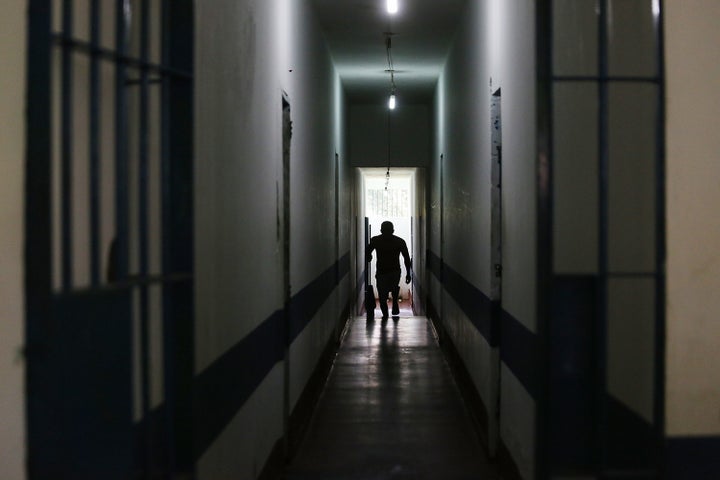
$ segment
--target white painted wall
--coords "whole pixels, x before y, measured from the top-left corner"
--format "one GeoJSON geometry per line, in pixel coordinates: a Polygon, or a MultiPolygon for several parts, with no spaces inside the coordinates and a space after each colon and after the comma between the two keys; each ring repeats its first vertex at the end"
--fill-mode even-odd
{"type": "MultiPolygon", "coordinates": [[[[535,17],[534,2],[527,0],[508,1],[470,1],[438,86],[436,97],[435,142],[431,187],[431,248],[439,256],[439,156],[445,154],[444,185],[444,245],[442,249],[445,262],[480,290],[490,294],[490,89],[502,88],[503,148],[503,307],[531,331],[535,330],[536,193],[535,160],[535,17]]],[[[503,367],[501,399],[501,434],[524,478],[532,478],[534,463],[534,401],[510,370],[503,367]]],[[[441,304],[443,320],[474,378],[479,392],[487,400],[490,377],[489,367],[490,349],[484,338],[474,331],[468,320],[447,294],[439,299],[436,285],[432,281],[431,296],[436,307],[441,304]]]]}
{"type": "Polygon", "coordinates": [[[720,200],[720,137],[716,134],[720,108],[720,32],[717,28],[717,20],[720,16],[720,4],[714,0],[691,0],[680,2],[665,2],[667,101],[666,143],[667,147],[667,320],[666,427],[668,436],[720,434],[720,349],[720,325],[718,318],[720,303],[720,217],[717,211],[720,200]]]}
{"type": "MultiPolygon", "coordinates": [[[[275,13],[282,10],[279,1],[231,1],[201,2],[196,3],[195,129],[196,153],[195,185],[196,299],[196,372],[200,372],[282,306],[281,273],[281,247],[277,234],[277,210],[283,203],[276,190],[282,191],[282,126],[281,121],[282,69],[288,61],[282,57],[282,46],[289,36],[281,31],[285,17],[275,13]]],[[[217,440],[198,461],[197,470],[199,478],[227,477],[256,478],[282,429],[282,374],[270,374],[217,440]]]]}
{"type": "MultiPolygon", "coordinates": [[[[390,115],[390,155],[391,165],[397,167],[410,167],[425,166],[429,164],[432,143],[431,116],[431,106],[424,104],[400,104],[390,115]]],[[[380,101],[378,104],[352,103],[349,107],[349,152],[351,165],[361,167],[386,167],[388,160],[388,108],[380,101]]]]}
{"type": "Polygon", "coordinates": [[[282,41],[287,41],[288,32],[281,32],[279,0],[269,1],[233,1],[201,2],[196,5],[196,144],[196,248],[197,345],[196,370],[201,370],[252,330],[282,304],[280,288],[268,290],[268,285],[276,285],[281,274],[280,251],[276,226],[277,200],[276,189],[282,188],[281,119],[282,69],[288,61],[280,57],[282,41]]]}
{"type": "MultiPolygon", "coordinates": [[[[290,55],[293,71],[287,75],[283,88],[288,92],[293,114],[293,135],[291,147],[291,288],[293,297],[336,262],[335,215],[335,152],[345,159],[343,119],[344,115],[344,94],[310,1],[298,2],[291,2],[290,55]]],[[[290,380],[290,406],[295,405],[336,326],[341,311],[348,296],[345,288],[344,294],[342,300],[336,295],[329,297],[308,327],[304,330],[291,347],[290,380]]],[[[340,257],[350,249],[345,237],[339,250],[340,257]]],[[[346,216],[349,212],[342,206],[340,211],[346,216]]],[[[341,179],[347,173],[342,165],[341,179]]]]}
{"type": "MultiPolygon", "coordinates": [[[[350,171],[345,164],[344,96],[309,0],[221,0],[196,3],[196,268],[196,369],[198,373],[238,342],[283,305],[282,238],[278,231],[278,215],[282,213],[282,136],[281,99],[284,91],[290,103],[292,121],[290,202],[291,238],[291,294],[295,295],[335,263],[336,248],[342,257],[350,248],[348,193],[350,171]],[[341,234],[339,241],[335,238],[335,153],[340,154],[341,234]]],[[[281,364],[274,369],[199,462],[199,478],[257,478],[273,446],[282,434],[283,377],[281,364]]],[[[290,354],[290,402],[294,406],[335,328],[342,308],[350,297],[346,281],[329,297],[316,316],[292,346],[290,354]]]]}
{"type": "MultiPolygon", "coordinates": [[[[334,99],[334,111],[333,115],[334,129],[334,143],[339,159],[340,217],[339,228],[340,232],[339,241],[339,254],[342,258],[345,253],[353,251],[355,247],[355,236],[357,232],[354,227],[353,215],[355,211],[352,207],[355,198],[354,183],[354,169],[350,163],[350,156],[347,136],[348,126],[348,115],[347,98],[339,75],[334,75],[333,85],[334,99]]],[[[350,288],[348,284],[347,295],[351,295],[350,288]]]]}
{"type": "Polygon", "coordinates": [[[212,480],[216,479],[235,478],[257,479],[262,470],[268,455],[277,440],[278,432],[282,432],[282,420],[281,388],[283,376],[282,364],[278,364],[268,375],[264,382],[260,385],[218,437],[213,445],[196,463],[197,478],[212,480]]]}
{"type": "MultiPolygon", "coordinates": [[[[436,131],[439,149],[434,156],[435,168],[433,182],[439,182],[439,170],[440,154],[444,154],[443,190],[444,244],[442,251],[434,245],[432,250],[444,259],[445,263],[479,289],[489,295],[490,287],[490,178],[491,173],[490,118],[490,59],[491,53],[487,43],[487,23],[490,5],[486,2],[469,2],[438,87],[436,131]]],[[[451,296],[434,283],[432,299],[441,316],[443,324],[462,357],[486,406],[490,403],[491,351],[489,343],[477,330],[451,296]]],[[[432,196],[433,213],[439,210],[439,183],[432,196]]]]}
{"type": "Polygon", "coordinates": [[[4,59],[0,73],[0,299],[0,433],[0,479],[19,480],[25,478],[25,414],[24,379],[25,371],[22,353],[24,338],[24,299],[23,276],[25,133],[25,117],[26,1],[2,2],[3,13],[0,19],[0,58],[4,59]]]}
{"type": "MultiPolygon", "coordinates": [[[[530,0],[494,1],[490,15],[489,26],[493,84],[502,87],[503,155],[503,185],[502,189],[503,215],[503,256],[502,307],[532,332],[536,329],[536,154],[535,133],[535,2],[530,0]]],[[[535,444],[535,402],[506,368],[501,374],[501,436],[513,456],[522,476],[529,479],[534,478],[535,444]]]]}
{"type": "MultiPolygon", "coordinates": [[[[433,153],[430,163],[428,184],[428,204],[427,249],[438,257],[442,257],[443,248],[442,243],[443,201],[443,190],[444,154],[446,147],[445,124],[446,98],[446,79],[441,75],[436,86],[433,122],[433,153]]],[[[438,315],[442,315],[442,306],[443,290],[438,278],[428,270],[426,276],[428,301],[433,307],[438,315]]]]}
{"type": "Polygon", "coordinates": [[[343,153],[340,146],[342,132],[337,130],[337,124],[342,120],[334,116],[342,114],[342,109],[337,109],[334,101],[343,97],[335,91],[340,88],[327,48],[309,0],[288,2],[292,5],[291,18],[293,22],[288,40],[292,46],[290,55],[294,70],[284,83],[292,106],[293,128],[291,159],[291,285],[293,295],[334,263],[334,190],[335,152],[343,153]]]}
{"type": "Polygon", "coordinates": [[[536,290],[535,285],[536,233],[535,229],[536,207],[535,78],[535,2],[531,0],[513,0],[492,3],[488,28],[492,64],[490,71],[494,84],[502,88],[503,161],[503,307],[530,330],[535,331],[536,290]]]}
{"type": "MultiPolygon", "coordinates": [[[[414,244],[413,249],[414,253],[413,264],[413,283],[419,284],[422,289],[428,289],[426,271],[427,229],[428,218],[427,211],[427,173],[426,169],[418,169],[415,173],[413,179],[415,192],[414,211],[413,236],[414,244]]],[[[425,297],[427,291],[413,288],[413,304],[415,313],[421,315],[426,315],[425,306],[426,308],[425,297]]]]}
{"type": "Polygon", "coordinates": [[[357,305],[354,311],[356,315],[364,311],[365,285],[365,272],[367,268],[367,264],[365,261],[366,245],[365,232],[365,223],[363,213],[365,211],[364,184],[364,176],[360,168],[353,168],[353,177],[355,205],[355,214],[354,225],[357,232],[357,236],[355,244],[355,255],[353,264],[355,265],[355,275],[353,278],[357,280],[360,285],[359,290],[355,292],[357,305]]]}
{"type": "Polygon", "coordinates": [[[490,247],[488,242],[485,249],[478,240],[490,238],[490,85],[490,51],[485,40],[488,3],[484,2],[470,2],[443,73],[445,107],[437,114],[442,116],[445,150],[434,155],[438,159],[441,152],[445,156],[444,191],[445,262],[481,290],[489,293],[490,279],[490,247]]]}

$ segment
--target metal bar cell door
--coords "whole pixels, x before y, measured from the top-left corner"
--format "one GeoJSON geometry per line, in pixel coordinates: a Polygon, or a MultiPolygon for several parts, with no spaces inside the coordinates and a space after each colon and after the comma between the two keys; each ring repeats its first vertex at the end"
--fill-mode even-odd
{"type": "Polygon", "coordinates": [[[539,164],[545,168],[538,175],[538,190],[541,194],[539,228],[539,334],[545,341],[543,373],[547,389],[539,404],[539,445],[543,445],[547,474],[621,478],[663,478],[665,430],[665,211],[663,2],[659,0],[636,2],[571,2],[555,0],[539,4],[538,56],[540,95],[539,164]]]}
{"type": "Polygon", "coordinates": [[[192,157],[192,2],[188,0],[29,0],[26,204],[26,327],[28,478],[145,478],[192,471],[190,408],[193,354],[192,157]]]}

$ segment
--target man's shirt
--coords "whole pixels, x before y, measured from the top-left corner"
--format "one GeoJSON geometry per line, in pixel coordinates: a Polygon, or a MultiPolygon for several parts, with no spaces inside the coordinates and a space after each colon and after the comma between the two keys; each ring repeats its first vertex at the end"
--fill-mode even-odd
{"type": "Polygon", "coordinates": [[[401,238],[391,234],[383,234],[371,238],[368,254],[372,253],[373,249],[377,251],[377,264],[376,273],[381,274],[401,271],[399,256],[403,255],[406,270],[409,274],[411,270],[410,258],[406,242],[401,238]]]}

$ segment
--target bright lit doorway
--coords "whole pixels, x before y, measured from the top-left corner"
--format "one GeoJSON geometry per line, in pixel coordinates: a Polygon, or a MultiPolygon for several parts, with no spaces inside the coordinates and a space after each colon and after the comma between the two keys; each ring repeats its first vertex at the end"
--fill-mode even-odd
{"type": "MultiPolygon", "coordinates": [[[[385,168],[359,168],[358,173],[358,193],[359,217],[369,219],[370,236],[380,235],[380,226],[383,221],[391,221],[394,226],[394,234],[406,241],[411,258],[413,259],[414,279],[409,285],[404,282],[406,272],[401,260],[400,304],[401,314],[414,314],[414,291],[417,284],[417,267],[416,252],[420,253],[419,244],[419,224],[424,210],[423,205],[418,203],[418,184],[423,185],[418,168],[392,168],[389,173],[385,168]]],[[[369,266],[369,281],[375,285],[375,260],[369,266]]],[[[357,238],[365,238],[361,230],[357,238]]],[[[377,288],[374,293],[377,299],[377,288]]]]}

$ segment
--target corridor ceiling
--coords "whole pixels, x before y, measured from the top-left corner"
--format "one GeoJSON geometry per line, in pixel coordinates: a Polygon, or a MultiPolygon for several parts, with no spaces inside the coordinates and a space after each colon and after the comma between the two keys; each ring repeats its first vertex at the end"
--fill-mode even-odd
{"type": "Polygon", "coordinates": [[[390,77],[386,55],[385,40],[387,32],[392,33],[391,51],[395,72],[395,81],[399,102],[430,101],[460,18],[466,0],[399,0],[399,12],[391,16],[386,9],[386,0],[312,0],[327,40],[331,54],[346,91],[351,100],[372,102],[388,97],[390,90],[390,77]]]}

